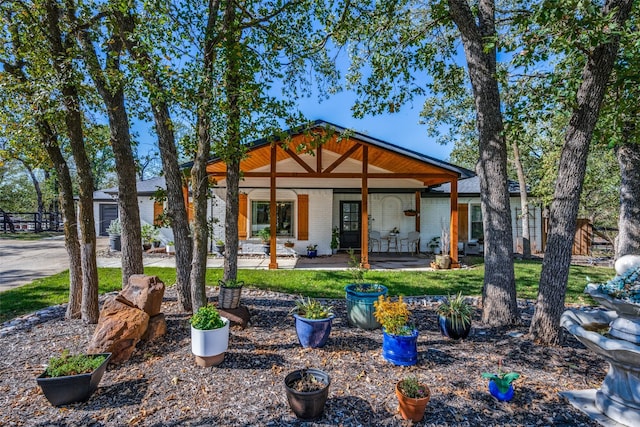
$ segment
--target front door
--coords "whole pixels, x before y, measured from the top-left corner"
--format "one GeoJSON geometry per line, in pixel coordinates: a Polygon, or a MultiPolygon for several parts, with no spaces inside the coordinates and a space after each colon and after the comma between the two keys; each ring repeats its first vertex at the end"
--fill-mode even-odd
{"type": "Polygon", "coordinates": [[[340,228],[340,245],[341,249],[359,249],[361,246],[361,201],[341,201],[340,204],[341,219],[340,228]]]}
{"type": "Polygon", "coordinates": [[[100,204],[99,207],[100,212],[99,217],[100,222],[99,225],[99,236],[107,236],[108,232],[105,230],[111,225],[111,221],[118,218],[118,204],[100,204]]]}

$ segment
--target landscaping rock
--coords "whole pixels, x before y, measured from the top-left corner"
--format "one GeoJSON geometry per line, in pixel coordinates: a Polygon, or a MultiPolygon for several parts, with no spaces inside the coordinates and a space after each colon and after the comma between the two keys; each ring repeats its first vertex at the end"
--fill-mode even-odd
{"type": "Polygon", "coordinates": [[[241,306],[235,309],[222,309],[218,308],[220,315],[230,320],[231,324],[230,326],[239,326],[243,329],[247,327],[250,322],[251,316],[249,311],[246,306],[241,306]]]}
{"type": "Polygon", "coordinates": [[[155,316],[154,316],[149,319],[149,323],[146,331],[141,340],[148,341],[153,341],[158,338],[164,336],[167,332],[167,325],[165,317],[163,313],[161,313],[155,316]]]}
{"type": "Polygon", "coordinates": [[[149,315],[144,311],[140,309],[121,295],[117,295],[106,300],[100,313],[98,324],[87,349],[87,353],[96,353],[109,352],[113,353],[111,363],[117,364],[128,360],[134,351],[136,346],[146,331],[149,323],[149,315]]]}
{"type": "Polygon", "coordinates": [[[127,286],[119,293],[129,301],[152,317],[160,313],[161,306],[165,289],[164,283],[156,276],[136,275],[130,276],[127,286]]]}

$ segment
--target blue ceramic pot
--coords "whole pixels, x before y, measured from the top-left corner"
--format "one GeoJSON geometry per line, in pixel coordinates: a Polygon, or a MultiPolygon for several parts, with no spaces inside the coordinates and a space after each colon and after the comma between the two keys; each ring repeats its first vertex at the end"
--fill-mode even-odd
{"type": "Polygon", "coordinates": [[[374,308],[373,303],[378,300],[379,295],[387,295],[388,290],[385,286],[378,284],[350,284],[345,287],[346,292],[347,308],[347,318],[350,325],[365,329],[376,329],[381,326],[374,316],[374,308]]]}
{"type": "Polygon", "coordinates": [[[333,315],[324,319],[310,319],[294,314],[297,335],[300,343],[303,347],[317,348],[325,345],[331,331],[332,321],[335,316],[333,315]]]}
{"type": "Polygon", "coordinates": [[[313,258],[317,257],[317,250],[307,250],[307,255],[309,258],[313,258]]]}
{"type": "Polygon", "coordinates": [[[403,366],[409,366],[417,364],[417,346],[418,330],[414,329],[410,335],[397,335],[387,334],[383,328],[383,334],[382,355],[384,359],[396,365],[403,366]]]}
{"type": "Polygon", "coordinates": [[[502,393],[499,389],[496,383],[492,380],[490,380],[488,386],[490,394],[500,401],[511,401],[514,396],[514,389],[512,384],[510,384],[508,389],[506,392],[502,393]]]}

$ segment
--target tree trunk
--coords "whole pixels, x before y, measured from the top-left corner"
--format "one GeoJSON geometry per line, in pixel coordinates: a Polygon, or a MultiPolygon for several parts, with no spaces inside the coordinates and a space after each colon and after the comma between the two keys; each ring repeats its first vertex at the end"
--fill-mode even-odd
{"type": "Polygon", "coordinates": [[[630,143],[615,147],[615,152],[619,166],[621,175],[620,198],[620,210],[618,226],[618,236],[616,240],[616,247],[615,254],[616,258],[629,254],[640,254],[640,223],[638,222],[640,218],[640,143],[630,143]]]}
{"type": "MultiPolygon", "coordinates": [[[[83,321],[90,323],[97,323],[99,314],[98,305],[98,282],[96,258],[96,240],[93,207],[93,179],[90,161],[85,150],[79,97],[75,81],[72,61],[67,57],[67,53],[73,50],[71,46],[63,44],[59,26],[60,11],[55,1],[50,0],[46,3],[48,35],[51,44],[56,72],[61,83],[61,88],[65,110],[65,120],[71,148],[77,169],[79,188],[79,201],[78,205],[80,236],[81,260],[83,280],[81,316],[83,321]]],[[[71,37],[65,37],[66,42],[70,43],[71,37]]]]}
{"type": "MultiPolygon", "coordinates": [[[[598,117],[600,108],[617,53],[620,37],[611,35],[611,42],[596,47],[588,57],[582,73],[582,81],[577,94],[577,103],[569,122],[561,155],[554,195],[550,209],[548,242],[542,268],[536,307],[529,332],[537,343],[550,345],[557,344],[561,341],[560,318],[563,311],[578,210],[585,172],[589,146],[598,117]]],[[[607,15],[615,8],[613,20],[622,28],[630,12],[632,0],[612,0],[607,2],[603,8],[603,16],[607,15]]]]}
{"type": "Polygon", "coordinates": [[[183,311],[192,311],[190,288],[190,274],[192,255],[192,245],[187,214],[183,192],[183,177],[179,165],[172,120],[170,115],[169,108],[164,96],[165,91],[163,83],[157,72],[157,65],[152,59],[149,52],[145,51],[135,40],[135,18],[131,15],[125,15],[116,11],[115,15],[121,32],[121,38],[130,53],[139,66],[140,71],[149,90],[155,126],[166,185],[167,207],[165,214],[169,221],[173,231],[176,254],[177,289],[179,309],[183,311]]]}
{"type": "Polygon", "coordinates": [[[82,295],[82,282],[81,251],[78,238],[78,225],[76,215],[72,181],[68,166],[61,152],[56,135],[49,123],[42,119],[38,119],[38,128],[46,150],[56,172],[59,185],[59,198],[64,220],[65,245],[69,259],[69,300],[66,312],[66,319],[75,319],[81,317],[82,295]]]}
{"type": "MultiPolygon", "coordinates": [[[[209,186],[206,165],[210,155],[211,145],[210,126],[211,128],[210,112],[212,105],[212,87],[213,69],[218,39],[215,32],[219,5],[219,0],[210,0],[208,7],[208,18],[205,33],[203,48],[203,81],[199,90],[199,103],[197,115],[197,133],[198,143],[196,155],[191,172],[192,193],[194,212],[193,250],[191,276],[191,290],[192,302],[194,311],[207,304],[205,288],[206,263],[208,250],[207,203],[209,192],[209,186]]],[[[234,2],[228,2],[225,14],[225,23],[230,11],[236,12],[234,2]]]]}
{"type": "Polygon", "coordinates": [[[31,167],[28,163],[20,159],[20,161],[24,166],[27,170],[34,187],[36,193],[37,199],[37,218],[34,225],[35,232],[42,232],[42,221],[44,210],[44,205],[42,192],[40,184],[31,167]]]}
{"type": "Polygon", "coordinates": [[[523,167],[521,160],[517,141],[514,141],[512,145],[514,156],[514,165],[515,163],[518,179],[521,203],[522,227],[522,248],[523,252],[522,255],[524,259],[531,259],[531,248],[529,222],[529,209],[526,182],[523,167]]]}
{"type": "Polygon", "coordinates": [[[118,197],[119,215],[122,228],[121,240],[122,288],[126,286],[131,275],[144,273],[142,254],[142,247],[141,226],[136,181],[136,168],[131,143],[128,115],[126,109],[122,74],[119,68],[119,58],[122,48],[122,41],[118,38],[114,38],[114,42],[110,44],[104,71],[101,69],[95,49],[87,32],[82,32],[79,37],[89,72],[104,102],[107,112],[110,130],[110,141],[114,155],[115,164],[118,181],[118,197]]]}
{"type": "Polygon", "coordinates": [[[495,9],[494,1],[488,0],[480,0],[478,12],[478,25],[466,0],[449,0],[450,13],[461,34],[475,100],[479,138],[479,161],[476,168],[480,183],[485,249],[485,272],[483,292],[483,307],[482,322],[492,326],[504,326],[519,323],[519,314],[516,301],[515,279],[513,264],[513,243],[507,175],[507,149],[504,137],[498,85],[496,78],[496,48],[485,49],[485,39],[496,36],[494,17],[495,9]]]}
{"type": "MultiPolygon", "coordinates": [[[[241,89],[239,57],[233,52],[240,38],[240,33],[236,31],[229,31],[227,38],[227,47],[226,51],[231,53],[228,58],[225,82],[225,89],[227,101],[228,115],[226,145],[224,159],[227,166],[226,187],[226,201],[225,216],[226,220],[225,237],[226,248],[224,256],[224,280],[237,280],[238,227],[239,199],[240,161],[242,155],[240,130],[241,120],[239,93],[241,89]]],[[[276,214],[272,211],[271,216],[276,214]]]]}

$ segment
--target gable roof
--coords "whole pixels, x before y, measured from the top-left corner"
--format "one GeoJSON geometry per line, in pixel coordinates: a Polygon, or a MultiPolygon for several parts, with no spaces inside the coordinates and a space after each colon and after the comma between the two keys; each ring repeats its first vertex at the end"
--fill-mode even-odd
{"type": "MultiPolygon", "coordinates": [[[[159,177],[154,177],[147,180],[137,181],[136,185],[137,195],[153,195],[157,191],[158,187],[165,189],[166,185],[164,176],[157,176],[159,177]]],[[[94,192],[94,199],[96,199],[96,194],[103,193],[107,195],[113,195],[117,196],[118,192],[118,187],[113,187],[103,190],[94,192]]],[[[111,197],[108,198],[113,200],[111,197]]]]}
{"type": "MultiPolygon", "coordinates": [[[[321,120],[317,120],[306,125],[291,129],[285,132],[283,137],[274,136],[257,140],[247,144],[248,154],[241,162],[240,166],[246,177],[250,176],[266,178],[270,169],[270,164],[273,142],[278,141],[275,145],[276,161],[280,163],[289,159],[289,169],[276,167],[280,177],[300,179],[305,178],[329,178],[346,179],[350,171],[353,179],[363,168],[356,166],[362,163],[365,155],[363,147],[367,147],[367,158],[370,178],[380,180],[392,178],[400,178],[420,183],[425,186],[437,185],[455,179],[467,178],[475,175],[472,171],[403,147],[321,120]]],[[[224,180],[227,165],[218,157],[214,157],[208,161],[207,172],[224,180]]]]}
{"type": "MultiPolygon", "coordinates": [[[[459,196],[480,195],[480,183],[478,175],[473,177],[459,180],[458,183],[458,192],[459,196]]],[[[433,195],[441,195],[449,197],[451,190],[450,183],[446,183],[430,188],[429,194],[433,195]]],[[[520,187],[518,183],[508,179],[508,191],[511,196],[520,196],[520,187]]]]}

